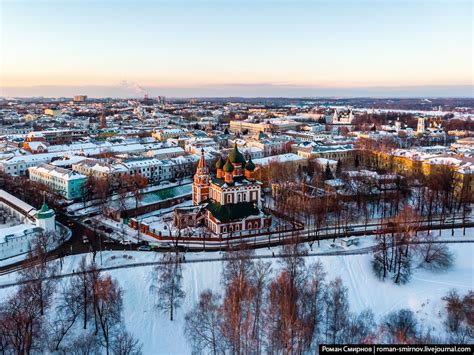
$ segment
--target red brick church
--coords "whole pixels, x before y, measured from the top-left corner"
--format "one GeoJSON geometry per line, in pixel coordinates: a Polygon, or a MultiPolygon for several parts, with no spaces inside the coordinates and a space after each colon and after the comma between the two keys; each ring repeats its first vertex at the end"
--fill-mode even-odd
{"type": "Polygon", "coordinates": [[[262,211],[261,195],[262,184],[254,178],[255,166],[250,157],[247,162],[242,153],[240,153],[236,145],[225,161],[221,157],[216,164],[217,173],[215,177],[211,177],[209,170],[204,159],[204,152],[202,151],[194,179],[192,195],[194,207],[175,209],[175,222],[180,228],[202,225],[207,227],[211,235],[218,237],[246,236],[265,230],[271,226],[271,217],[262,211]]]}

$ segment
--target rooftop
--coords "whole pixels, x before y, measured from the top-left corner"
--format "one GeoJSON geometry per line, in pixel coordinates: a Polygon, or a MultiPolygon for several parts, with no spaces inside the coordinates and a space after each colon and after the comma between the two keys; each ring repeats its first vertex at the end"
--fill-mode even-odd
{"type": "Polygon", "coordinates": [[[251,202],[242,202],[234,204],[230,204],[222,205],[212,200],[207,200],[204,208],[208,210],[216,219],[222,222],[228,222],[236,220],[241,220],[250,216],[257,216],[260,214],[260,210],[251,202]]]}

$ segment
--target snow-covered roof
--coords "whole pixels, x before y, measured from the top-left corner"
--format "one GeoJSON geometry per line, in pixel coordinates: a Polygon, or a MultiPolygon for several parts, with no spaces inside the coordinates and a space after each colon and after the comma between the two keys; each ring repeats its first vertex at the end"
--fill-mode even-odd
{"type": "Polygon", "coordinates": [[[9,202],[11,206],[12,205],[25,214],[32,216],[36,214],[37,210],[32,206],[12,195],[4,190],[0,189],[0,200],[4,200],[9,202]]]}
{"type": "Polygon", "coordinates": [[[31,174],[35,172],[40,174],[44,174],[64,180],[77,180],[86,179],[86,176],[83,175],[71,170],[62,168],[49,164],[42,164],[35,167],[31,167],[28,169],[31,174]]]}
{"type": "Polygon", "coordinates": [[[305,160],[305,158],[293,153],[287,153],[285,154],[271,156],[263,158],[260,158],[252,160],[253,161],[255,165],[259,165],[264,166],[270,164],[271,162],[284,163],[284,162],[299,161],[305,160]]]}

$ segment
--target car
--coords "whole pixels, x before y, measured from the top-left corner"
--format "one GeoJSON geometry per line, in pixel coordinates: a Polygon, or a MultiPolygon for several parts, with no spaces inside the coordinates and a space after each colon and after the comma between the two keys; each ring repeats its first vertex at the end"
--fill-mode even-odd
{"type": "Polygon", "coordinates": [[[121,239],[120,244],[125,245],[130,245],[133,243],[129,240],[122,240],[121,239]]]}
{"type": "Polygon", "coordinates": [[[152,250],[150,246],[146,245],[142,245],[138,247],[137,250],[140,251],[150,251],[152,250]]]}
{"type": "Polygon", "coordinates": [[[82,240],[83,244],[85,244],[89,243],[89,240],[87,236],[82,236],[82,240]]]}

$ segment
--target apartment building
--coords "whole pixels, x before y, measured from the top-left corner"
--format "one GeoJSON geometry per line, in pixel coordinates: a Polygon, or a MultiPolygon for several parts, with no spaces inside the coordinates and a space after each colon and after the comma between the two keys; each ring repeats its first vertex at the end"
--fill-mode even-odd
{"type": "Polygon", "coordinates": [[[44,184],[65,198],[69,200],[80,198],[83,192],[84,185],[86,181],[87,177],[75,171],[73,171],[52,165],[48,164],[42,164],[38,166],[28,168],[28,171],[30,180],[39,182],[44,184]]]}

